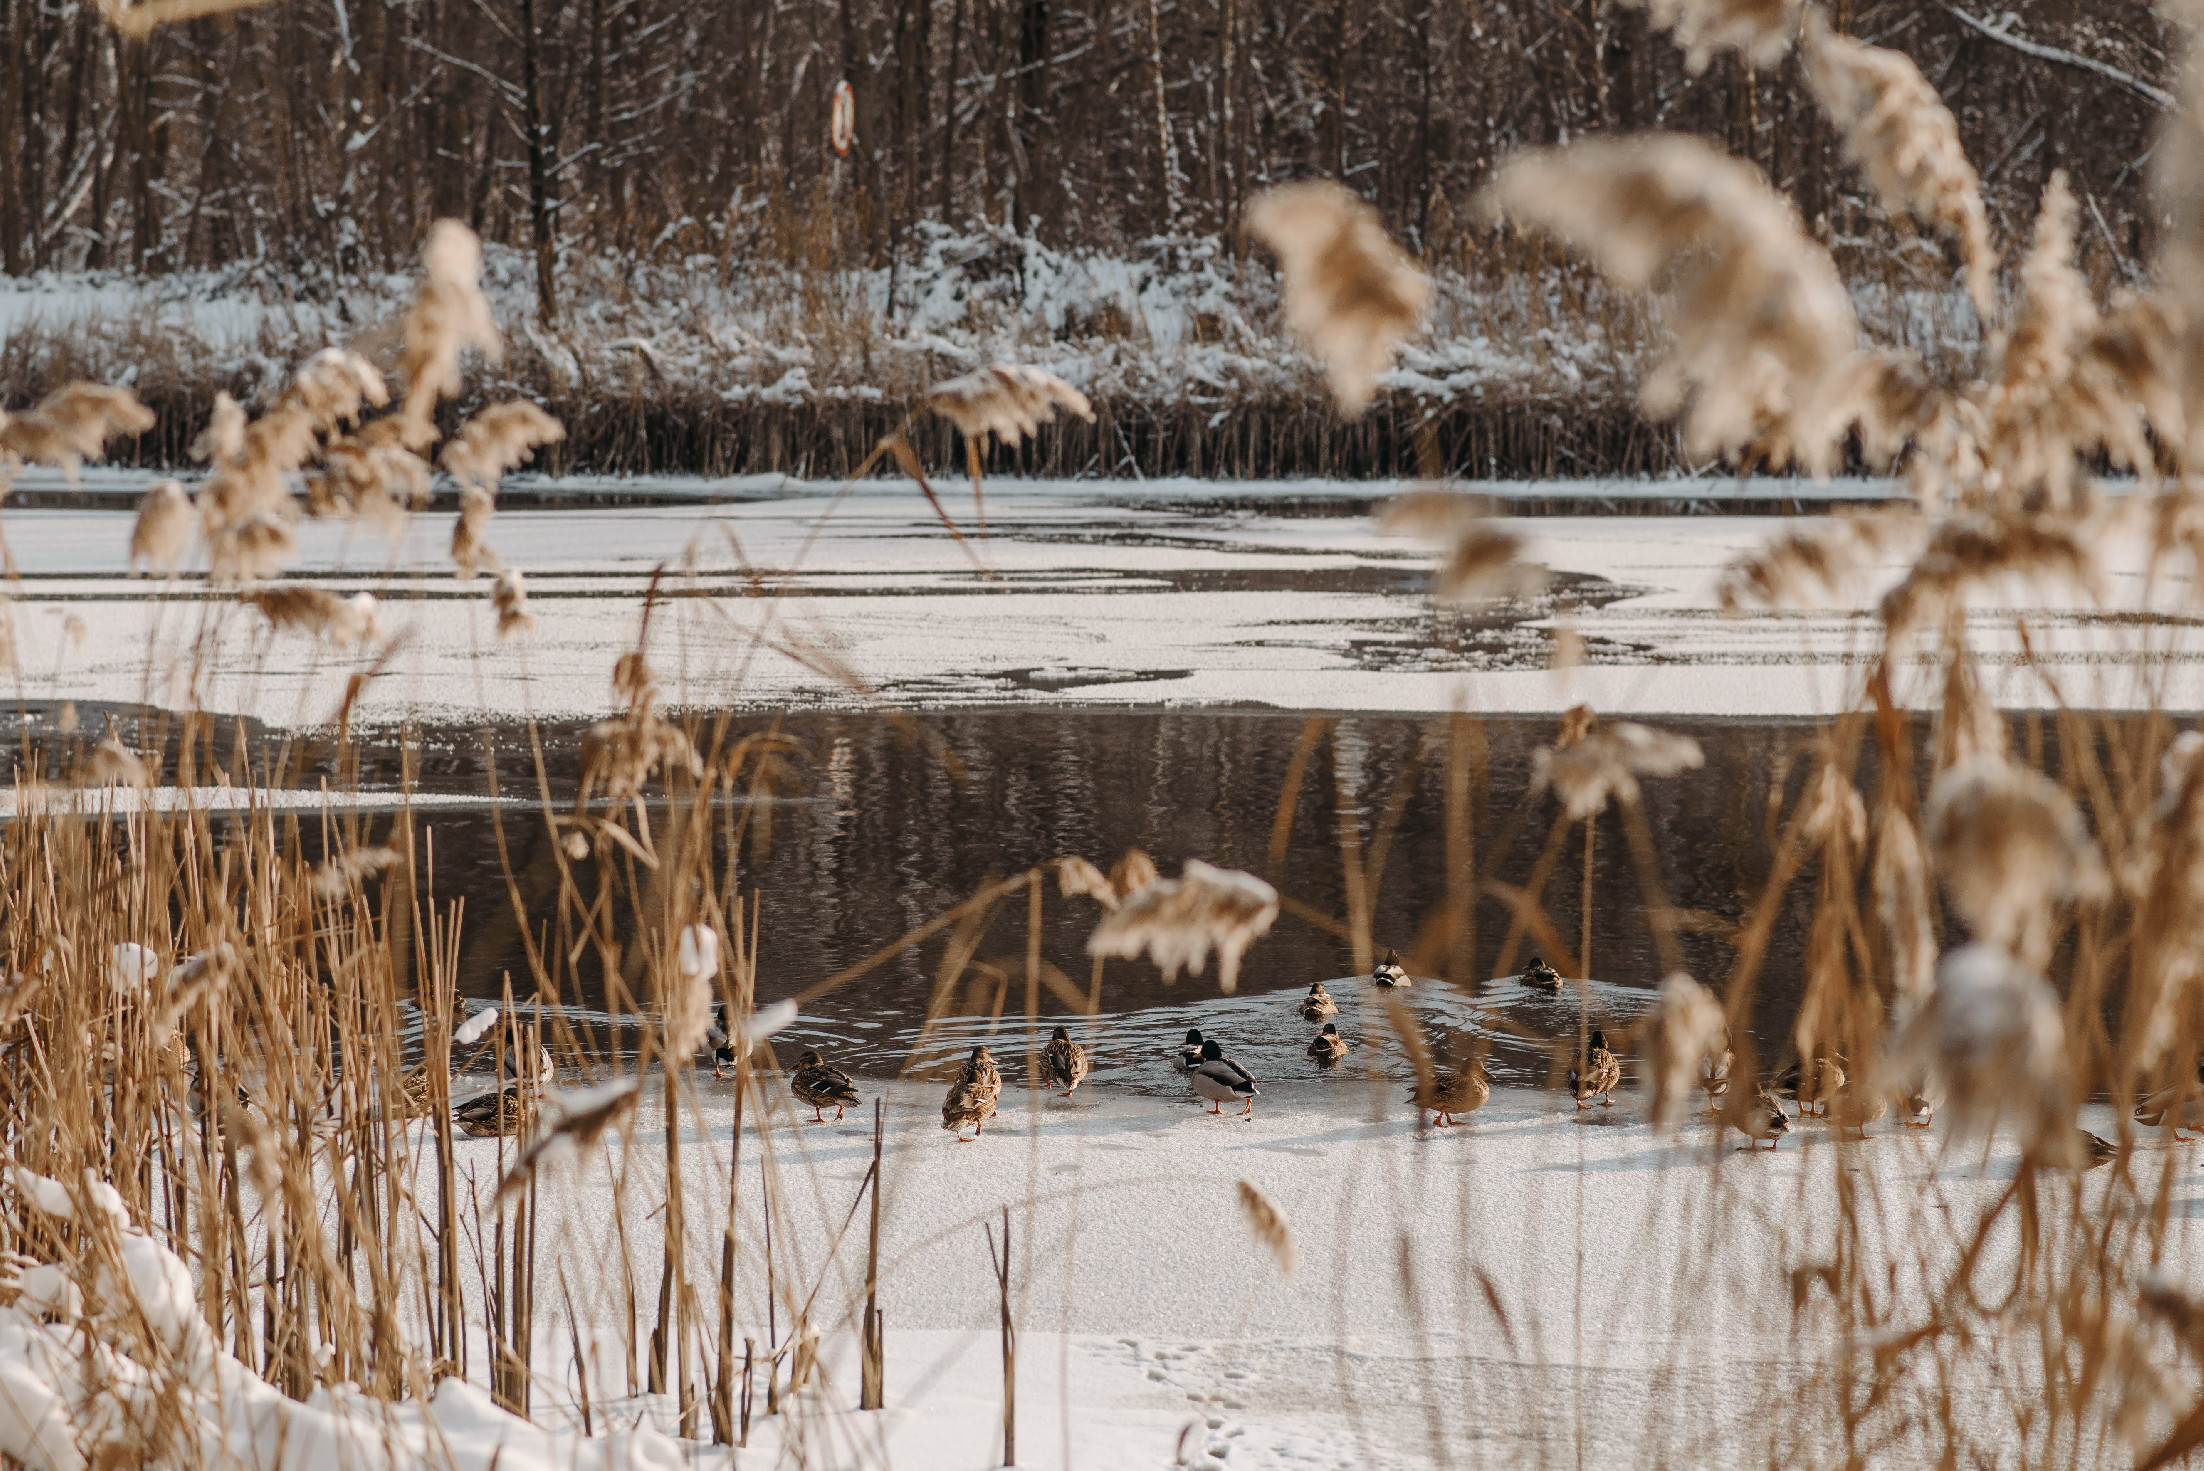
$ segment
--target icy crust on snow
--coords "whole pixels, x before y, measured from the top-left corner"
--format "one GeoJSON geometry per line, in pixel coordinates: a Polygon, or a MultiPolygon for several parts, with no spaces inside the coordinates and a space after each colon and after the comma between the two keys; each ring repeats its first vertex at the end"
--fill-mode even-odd
{"type": "MultiPolygon", "coordinates": [[[[614,705],[608,672],[634,638],[654,576],[673,597],[652,617],[650,658],[673,705],[749,707],[1046,703],[1546,714],[1588,701],[1603,713],[1761,718],[1827,716],[1856,704],[1878,639],[1874,601],[1904,570],[1899,550],[1863,570],[1851,602],[1726,617],[1716,590],[1722,567],[1792,524],[1780,516],[1541,516],[1500,520],[1554,576],[1547,594],[1460,614],[1432,606],[1430,546],[1382,532],[1367,510],[1373,487],[1311,482],[1285,497],[1180,494],[1177,488],[1009,482],[989,486],[989,535],[952,539],[914,487],[884,480],[855,488],[786,484],[769,496],[722,505],[500,512],[493,529],[499,554],[527,574],[533,632],[501,641],[483,585],[456,583],[449,562],[450,514],[417,515],[396,544],[342,523],[304,522],[295,575],[343,593],[376,592],[384,626],[406,640],[352,712],[364,724],[598,717],[614,705]],[[1565,623],[1583,640],[1582,667],[1551,669],[1555,635],[1565,623]]],[[[19,509],[6,522],[22,581],[13,620],[26,697],[201,705],[290,727],[327,721],[362,659],[292,634],[270,636],[260,615],[210,597],[205,582],[129,576],[126,514],[19,509]],[[196,693],[184,680],[203,656],[196,693]]],[[[1984,586],[1972,594],[1973,638],[1990,695],[2008,708],[2204,709],[2204,629],[2187,616],[2187,583],[2151,576],[2141,535],[2117,534],[2099,544],[2102,590],[1984,586]],[[2026,612],[2026,651],[2013,621],[2026,612]]],[[[1927,708],[1940,698],[1931,670],[1900,661],[1897,695],[1927,708]]],[[[975,533],[969,496],[944,502],[975,533]]]]}
{"type": "Polygon", "coordinates": [[[110,1186],[89,1180],[81,1197],[96,1203],[89,1222],[64,1184],[14,1167],[8,1181],[30,1211],[89,1225],[93,1240],[89,1281],[77,1282],[63,1263],[44,1263],[18,1272],[16,1300],[0,1309],[0,1451],[35,1471],[67,1471],[139,1460],[271,1470],[338,1465],[356,1469],[441,1466],[449,1471],[585,1471],[590,1468],[674,1471],[688,1460],[670,1439],[645,1426],[596,1438],[542,1429],[501,1409],[480,1389],[460,1379],[443,1379],[426,1404],[385,1405],[343,1388],[318,1390],[303,1402],[290,1399],[220,1347],[200,1311],[195,1280],[184,1260],[130,1222],[110,1186]]]}

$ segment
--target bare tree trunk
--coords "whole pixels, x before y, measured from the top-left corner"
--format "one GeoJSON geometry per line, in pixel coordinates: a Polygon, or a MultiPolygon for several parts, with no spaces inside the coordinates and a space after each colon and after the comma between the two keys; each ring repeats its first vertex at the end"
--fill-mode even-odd
{"type": "Polygon", "coordinates": [[[558,310],[554,279],[556,256],[551,209],[547,129],[542,81],[541,42],[537,24],[535,0],[521,0],[520,10],[523,59],[524,126],[526,139],[531,234],[534,252],[538,313],[546,326],[557,323],[558,310]]]}

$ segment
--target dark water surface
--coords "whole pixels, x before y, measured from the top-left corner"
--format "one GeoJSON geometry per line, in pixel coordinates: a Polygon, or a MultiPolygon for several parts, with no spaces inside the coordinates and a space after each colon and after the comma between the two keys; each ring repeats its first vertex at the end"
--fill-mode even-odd
{"type": "MultiPolygon", "coordinates": [[[[1168,875],[1187,857],[1262,874],[1288,898],[1289,910],[1246,957],[1237,998],[1220,997],[1214,973],[1166,984],[1146,962],[1108,961],[1099,992],[1100,1081],[1168,1085],[1165,1053],[1188,1024],[1224,1032],[1238,1054],[1307,1072],[1301,1051],[1316,1028],[1297,1016],[1291,998],[1321,977],[1340,995],[1343,1033],[1374,1045],[1390,1032],[1345,940],[1308,914],[1343,919],[1348,907],[1341,828],[1354,832],[1366,874],[1390,829],[1368,902],[1375,946],[1410,953],[1447,898],[1448,720],[1384,714],[1328,717],[1306,760],[1280,863],[1269,861],[1275,824],[1308,718],[1269,710],[994,710],[897,716],[820,713],[740,720],[738,730],[778,729],[797,745],[785,790],[752,815],[768,824],[770,848],[744,847],[740,882],[761,895],[759,1004],[802,992],[955,906],[991,880],[1074,853],[1106,867],[1130,846],[1146,849],[1168,875]]],[[[1430,945],[1432,977],[1405,996],[1440,1044],[1491,1047],[1496,1080],[1543,1081],[1576,1040],[1582,999],[1595,1023],[1641,1012],[1662,975],[1621,816],[1602,816],[1593,849],[1591,987],[1559,1002],[1498,978],[1511,909],[1496,887],[1528,885],[1560,811],[1553,797],[1532,792],[1534,750],[1555,738],[1553,719],[1483,719],[1464,730],[1470,797],[1466,852],[1482,886],[1471,938],[1452,956],[1430,945]]],[[[1798,788],[1810,724],[1664,720],[1702,744],[1705,769],[1645,784],[1645,809],[1666,894],[1695,917],[1682,941],[1687,967],[1718,988],[1732,971],[1730,931],[1759,896],[1772,863],[1771,780],[1798,788]]],[[[827,1047],[851,1068],[878,1074],[947,1056],[986,1036],[1025,1049],[1027,899],[1021,892],[992,910],[952,994],[951,1017],[919,1035],[951,936],[938,934],[810,1004],[790,1040],[827,1047]]],[[[553,908],[558,873],[547,826],[532,804],[419,810],[435,841],[435,898],[466,900],[461,982],[471,995],[495,997],[506,972],[525,995],[529,976],[494,834],[498,823],[527,922],[539,932],[553,908]]],[[[1064,983],[1037,992],[1043,1025],[1088,996],[1094,971],[1083,945],[1100,911],[1090,899],[1062,899],[1049,883],[1040,952],[1064,983]]],[[[1756,1030],[1779,1037],[1795,1004],[1813,881],[1809,870],[1786,895],[1760,975],[1756,1030]]],[[[488,759],[482,732],[433,732],[421,743],[421,789],[454,795],[487,791],[488,759]]],[[[1578,828],[1561,841],[1540,897],[1566,945],[1578,943],[1584,842],[1578,828]]],[[[536,790],[526,731],[492,731],[500,790],[510,798],[536,790]]],[[[572,772],[578,729],[544,731],[550,771],[572,772]]],[[[363,786],[396,774],[389,753],[366,769],[363,786]]],[[[1517,942],[1510,973],[1540,944],[1517,942]]]]}

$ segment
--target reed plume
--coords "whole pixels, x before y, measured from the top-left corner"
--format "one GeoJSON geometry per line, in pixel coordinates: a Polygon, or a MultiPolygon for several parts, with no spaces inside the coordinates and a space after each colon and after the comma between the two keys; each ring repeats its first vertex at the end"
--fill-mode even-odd
{"type": "Polygon", "coordinates": [[[1672,32],[1677,45],[1685,51],[1687,69],[1695,75],[1703,72],[1717,51],[1736,50],[1748,66],[1767,67],[1781,59],[1797,30],[1803,0],[1628,0],[1647,9],[1653,28],[1672,32]]]}
{"type": "Polygon", "coordinates": [[[502,475],[527,459],[536,447],[564,439],[563,425],[531,403],[516,401],[488,407],[471,418],[441,453],[441,462],[460,484],[460,512],[452,535],[451,556],[462,582],[482,571],[496,572],[503,566],[485,538],[495,511],[495,494],[502,475]]]}
{"type": "Polygon", "coordinates": [[[301,585],[258,590],[240,600],[260,611],[275,630],[301,633],[339,645],[362,646],[381,638],[379,603],[373,594],[364,591],[347,598],[318,587],[301,585]]]}
{"type": "Polygon", "coordinates": [[[129,561],[133,567],[142,562],[151,570],[175,571],[188,548],[196,520],[191,499],[179,480],[165,479],[155,484],[141,500],[131,535],[129,561]]]}
{"type": "Polygon", "coordinates": [[[1947,893],[1975,936],[2035,969],[2048,961],[2058,903],[2101,899],[2110,883],[2095,843],[2067,792],[2041,774],[1999,758],[1982,756],[1962,761],[1941,773],[1932,785],[1926,815],[1926,838],[1947,893]]]}
{"type": "Polygon", "coordinates": [[[1292,1277],[1297,1263],[1295,1245],[1290,1227],[1283,1213],[1272,1199],[1248,1180],[1237,1181],[1236,1192],[1241,1209],[1257,1242],[1273,1256],[1285,1276],[1292,1277]]]}
{"type": "Polygon", "coordinates": [[[1715,590],[1722,610],[1735,614],[1755,607],[1811,607],[1842,595],[1850,582],[1883,552],[1918,542],[1925,533],[1925,525],[1916,515],[1877,513],[1831,515],[1792,526],[1724,566],[1715,590]]]}
{"type": "Polygon", "coordinates": [[[354,885],[379,875],[394,865],[404,862],[404,852],[387,845],[353,848],[319,865],[314,871],[312,882],[313,890],[320,898],[338,900],[348,895],[354,885]]]}
{"type": "Polygon", "coordinates": [[[1074,855],[1057,860],[1056,869],[1060,892],[1066,897],[1082,895],[1094,898],[1107,910],[1114,910],[1126,899],[1157,879],[1157,870],[1145,851],[1134,848],[1128,850],[1107,875],[1085,858],[1074,855]]]}
{"type": "Polygon", "coordinates": [[[1380,521],[1386,529],[1411,533],[1440,544],[1447,551],[1437,575],[1434,593],[1441,601],[1462,604],[1533,595],[1546,585],[1545,569],[1521,561],[1522,539],[1489,523],[1477,498],[1445,490],[1424,490],[1396,496],[1387,503],[1380,521]]]}
{"type": "Polygon", "coordinates": [[[1489,197],[1512,219],[1561,235],[1619,286],[1659,294],[1674,347],[1643,387],[1643,407],[1656,420],[1682,413],[1685,448],[1693,456],[1765,459],[1772,467],[1795,462],[1819,477],[1832,473],[1847,429],[1867,411],[1860,391],[1869,380],[1852,370],[1858,331],[1853,307],[1825,251],[1805,238],[1790,203],[1769,189],[1755,170],[1688,136],[1656,135],[1624,140],[1598,139],[1515,155],[1499,170],[1489,197]]]}
{"type": "Polygon", "coordinates": [[[1956,121],[1934,88],[1905,53],[1864,44],[1834,32],[1816,10],[1807,19],[1805,53],[1807,75],[1819,105],[1843,133],[1848,154],[1863,167],[1886,208],[1893,213],[1910,213],[1958,246],[1966,269],[1967,289],[1983,322],[1992,320],[1997,259],[1976,172],[1961,146],[1956,121]]]}
{"type": "Polygon", "coordinates": [[[1627,721],[1598,725],[1572,744],[1538,748],[1534,755],[1534,789],[1540,791],[1551,789],[1561,798],[1568,819],[1580,821],[1598,814],[1615,798],[1632,805],[1639,800],[1641,776],[1666,777],[1704,765],[1704,755],[1696,740],[1627,721]]]}
{"type": "Polygon", "coordinates": [[[404,319],[400,371],[406,387],[401,409],[406,447],[419,452],[438,436],[433,416],[437,401],[456,395],[462,385],[459,367],[463,353],[471,347],[493,363],[501,359],[502,343],[487,299],[480,290],[481,246],[475,234],[457,220],[438,220],[431,228],[421,256],[424,279],[404,319]]]}
{"type": "Polygon", "coordinates": [[[79,382],[65,385],[43,397],[32,409],[11,415],[0,409],[0,465],[10,461],[43,464],[61,468],[73,478],[82,461],[101,459],[109,439],[150,429],[156,420],[129,390],[79,382]]]}
{"type": "Polygon", "coordinates": [[[1892,642],[1916,628],[1941,626],[1962,609],[1964,595],[1972,588],[2001,577],[2017,577],[2032,581],[2064,581],[2093,591],[2097,583],[2096,564],[2085,533],[2070,521],[2039,516],[1960,514],[1942,521],[1904,578],[1884,594],[1879,613],[1892,642]]]}
{"type": "Polygon", "coordinates": [[[1685,1101],[1695,1096],[1702,1082],[1702,1062],[1719,1056],[1726,1047],[1727,1024],[1723,1008],[1713,995],[1690,975],[1679,971],[1667,976],[1661,985],[1648,1048],[1645,1078],[1651,1094],[1650,1113],[1655,1127],[1664,1127],[1678,1115],[1685,1101]]]}
{"type": "Polygon", "coordinates": [[[1895,804],[1885,804],[1879,818],[1871,883],[1891,960],[1893,986],[1901,1019],[1909,1017],[1930,995],[1939,950],[1926,864],[1918,833],[1911,819],[1895,804]]]}
{"type": "Polygon", "coordinates": [[[1248,233],[1268,246],[1280,261],[1285,320],[1326,368],[1335,401],[1346,416],[1355,417],[1366,408],[1374,392],[1376,375],[1388,369],[1398,344],[1421,330],[1431,294],[1430,280],[1386,234],[1375,211],[1337,183],[1310,181],[1267,190],[1250,204],[1247,216],[1248,233]]]}
{"type": "Polygon", "coordinates": [[[1037,368],[1016,364],[999,363],[937,383],[927,390],[926,405],[950,421],[968,441],[978,444],[990,437],[1003,444],[1015,445],[1032,436],[1041,425],[1053,422],[1056,409],[1062,408],[1091,423],[1096,419],[1088,397],[1056,375],[1037,368]]]}
{"type": "Polygon", "coordinates": [[[2029,1149],[2062,1153],[2072,1145],[2074,1105],[2065,1058],[2065,1033],[2056,995],[2037,972],[1993,944],[1975,942],[1944,957],[1929,1003],[1900,1031],[1894,1054],[1902,1066],[1927,1074],[1951,1111],[1955,1130],[1969,1134],[1986,1133],[2003,1123],[2018,1129],[2029,1149]]]}
{"type": "Polygon", "coordinates": [[[76,778],[79,785],[88,786],[118,785],[143,788],[151,784],[151,775],[143,759],[123,744],[118,737],[110,734],[97,743],[80,764],[76,778]]]}
{"type": "Polygon", "coordinates": [[[1279,911],[1277,890],[1249,873],[1217,868],[1197,859],[1187,859],[1177,879],[1155,879],[1130,892],[1096,927],[1086,944],[1090,955],[1131,958],[1147,953],[1169,983],[1184,969],[1200,975],[1213,948],[1218,956],[1220,989],[1228,995],[1236,990],[1239,963],[1247,948],[1269,930],[1279,911]]]}
{"type": "Polygon", "coordinates": [[[534,628],[535,620],[527,607],[527,596],[523,576],[519,568],[505,567],[497,576],[490,591],[497,618],[497,634],[502,639],[534,628]]]}
{"type": "Polygon", "coordinates": [[[696,1054],[712,1024],[712,1005],[720,972],[720,947],[717,932],[707,925],[691,922],[679,933],[670,984],[661,1000],[666,1065],[674,1066],[696,1054]]]}

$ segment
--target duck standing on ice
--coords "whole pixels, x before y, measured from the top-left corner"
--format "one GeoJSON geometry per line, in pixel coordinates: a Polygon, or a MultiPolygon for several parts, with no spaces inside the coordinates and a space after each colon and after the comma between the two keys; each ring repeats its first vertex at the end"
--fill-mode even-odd
{"type": "Polygon", "coordinates": [[[1041,1059],[1041,1070],[1045,1087],[1052,1093],[1061,1087],[1064,1097],[1068,1099],[1092,1069],[1086,1049],[1071,1039],[1067,1026],[1059,1025],[1054,1028],[1051,1040],[1041,1059]]]}
{"type": "Polygon", "coordinates": [[[799,1057],[797,1068],[791,1076],[791,1091],[798,1100],[815,1106],[815,1122],[823,1122],[823,1106],[837,1107],[837,1121],[841,1120],[845,1108],[861,1101],[853,1081],[840,1069],[824,1062],[817,1050],[806,1049],[799,1057]]]}
{"type": "Polygon", "coordinates": [[[1253,1099],[1259,1091],[1252,1076],[1244,1067],[1224,1056],[1221,1044],[1212,1038],[1203,1043],[1200,1063],[1190,1072],[1190,1083],[1197,1094],[1212,1101],[1212,1114],[1222,1113],[1221,1104],[1226,1101],[1245,1100],[1242,1116],[1251,1116],[1253,1099]]]}
{"type": "Polygon", "coordinates": [[[963,1135],[963,1126],[971,1124],[975,1141],[982,1131],[985,1119],[994,1115],[1001,1088],[1000,1074],[989,1049],[983,1045],[974,1048],[956,1081],[952,1084],[942,1109],[943,1127],[957,1134],[960,1142],[973,1142],[963,1135]]]}
{"type": "Polygon", "coordinates": [[[1388,948],[1384,960],[1375,967],[1372,974],[1373,983],[1380,988],[1387,989],[1410,986],[1411,979],[1406,971],[1398,962],[1396,952],[1388,948]]]}
{"type": "Polygon", "coordinates": [[[1592,1099],[1597,1098],[1603,1106],[1612,1107],[1611,1093],[1621,1086],[1621,1071],[1619,1061],[1607,1046],[1603,1030],[1596,1028],[1591,1031],[1587,1057],[1582,1067],[1572,1066],[1567,1079],[1579,1109],[1589,1107],[1592,1099]]]}
{"type": "Polygon", "coordinates": [[[1436,1113],[1436,1127],[1448,1127],[1454,1123],[1453,1115],[1471,1113],[1490,1099],[1490,1085],[1481,1065],[1473,1062],[1453,1074],[1435,1073],[1429,1080],[1420,1080],[1412,1086],[1408,1100],[1420,1109],[1436,1113]]]}

